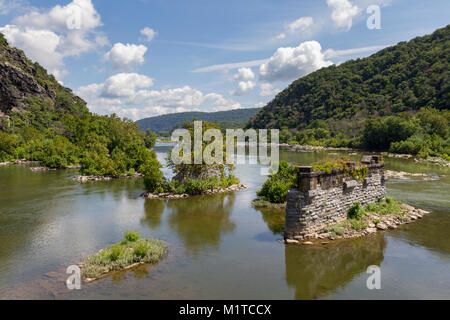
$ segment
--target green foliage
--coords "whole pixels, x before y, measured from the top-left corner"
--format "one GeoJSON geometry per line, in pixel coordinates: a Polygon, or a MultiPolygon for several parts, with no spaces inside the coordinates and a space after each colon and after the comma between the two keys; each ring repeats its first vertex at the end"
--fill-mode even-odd
{"type": "Polygon", "coordinates": [[[381,199],[378,203],[371,203],[367,205],[364,209],[365,212],[368,212],[376,214],[381,216],[383,215],[392,214],[396,214],[400,215],[402,214],[401,203],[393,198],[387,197],[385,199],[381,199]]]}
{"type": "Polygon", "coordinates": [[[147,254],[150,248],[150,246],[148,242],[142,242],[144,241],[137,243],[133,250],[133,254],[137,257],[141,259],[145,257],[147,254]]]}
{"type": "Polygon", "coordinates": [[[324,230],[326,232],[328,232],[335,236],[342,236],[345,232],[347,225],[347,221],[345,221],[343,222],[327,226],[324,230]]]}
{"type": "Polygon", "coordinates": [[[136,231],[127,231],[124,236],[124,240],[128,242],[134,242],[138,241],[141,237],[141,235],[136,231]]]}
{"type": "Polygon", "coordinates": [[[368,223],[367,222],[360,219],[349,219],[348,221],[353,229],[355,230],[359,230],[366,229],[368,227],[368,223]]]}
{"type": "Polygon", "coordinates": [[[143,166],[159,166],[155,154],[147,149],[154,145],[155,135],[150,132],[142,133],[136,123],[127,119],[122,119],[115,115],[107,116],[101,116],[90,113],[82,99],[74,95],[70,89],[62,86],[38,63],[33,63],[18,49],[7,47],[7,42],[0,33],[0,54],[6,51],[16,53],[5,55],[8,62],[34,78],[49,94],[40,96],[25,96],[22,107],[18,108],[9,107],[2,111],[10,118],[8,126],[1,125],[0,136],[0,161],[9,161],[21,158],[29,160],[42,161],[44,166],[56,168],[64,168],[74,165],[81,165],[81,173],[85,175],[99,175],[122,176],[140,172],[143,166]]]}
{"type": "Polygon", "coordinates": [[[143,135],[144,143],[145,143],[145,147],[151,149],[155,146],[157,137],[156,133],[151,132],[150,129],[147,129],[143,135]]]}
{"type": "Polygon", "coordinates": [[[0,45],[1,47],[5,47],[8,46],[8,42],[7,41],[2,33],[0,33],[0,45]]]}
{"type": "Polygon", "coordinates": [[[350,208],[348,212],[348,215],[349,219],[360,220],[362,220],[361,219],[365,213],[361,206],[361,203],[359,202],[355,202],[350,208]]]}
{"type": "Polygon", "coordinates": [[[120,244],[113,244],[109,249],[109,259],[114,262],[115,261],[119,260],[119,258],[123,255],[124,251],[124,247],[120,244]]]}
{"type": "Polygon", "coordinates": [[[419,125],[415,118],[407,118],[399,116],[388,116],[388,117],[369,119],[366,124],[362,136],[363,145],[369,149],[380,150],[386,150],[390,148],[391,143],[405,140],[411,137],[412,135],[420,130],[419,125]]]}
{"type": "Polygon", "coordinates": [[[296,171],[294,166],[290,165],[286,162],[283,161],[279,163],[279,168],[277,173],[270,176],[268,180],[264,183],[261,190],[257,192],[258,197],[263,199],[272,203],[282,203],[286,202],[287,194],[290,188],[295,184],[296,178],[296,171]]]}
{"type": "Polygon", "coordinates": [[[329,175],[331,173],[332,169],[347,170],[348,170],[348,166],[347,163],[351,161],[349,158],[343,157],[340,157],[336,158],[329,158],[320,160],[312,164],[313,170],[314,171],[318,171],[325,172],[329,175]]]}
{"type": "Polygon", "coordinates": [[[7,134],[0,131],[0,162],[4,162],[8,161],[13,160],[16,158],[16,149],[19,145],[19,140],[16,136],[7,134]]]}
{"type": "Polygon", "coordinates": [[[154,264],[161,260],[167,253],[167,247],[165,243],[161,241],[153,239],[137,239],[134,241],[125,241],[125,238],[122,242],[114,244],[104,249],[90,257],[82,263],[82,275],[84,279],[96,279],[112,271],[122,270],[127,267],[136,263],[149,263],[154,264]]]}
{"type": "Polygon", "coordinates": [[[166,182],[163,174],[160,170],[161,166],[158,161],[154,161],[145,164],[141,166],[141,171],[144,175],[144,183],[146,190],[150,192],[161,193],[161,188],[163,191],[163,187],[166,182]]]}
{"type": "Polygon", "coordinates": [[[413,154],[422,156],[435,155],[449,157],[448,133],[449,121],[448,113],[450,97],[450,24],[430,35],[416,38],[408,42],[402,42],[366,58],[349,61],[340,65],[321,69],[295,81],[286,89],[280,93],[247,124],[247,128],[280,128],[280,142],[291,143],[338,147],[348,147],[397,151],[408,151],[413,154]],[[433,147],[425,147],[428,142],[433,142],[433,147]]]}

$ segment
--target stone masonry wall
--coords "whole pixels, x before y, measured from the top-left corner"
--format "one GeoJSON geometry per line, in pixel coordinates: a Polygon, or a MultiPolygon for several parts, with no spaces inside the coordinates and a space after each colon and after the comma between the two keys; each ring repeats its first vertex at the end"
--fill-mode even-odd
{"type": "MultiPolygon", "coordinates": [[[[371,202],[375,202],[386,196],[386,191],[384,171],[384,164],[379,156],[364,156],[362,162],[368,169],[363,183],[359,182],[351,175],[342,170],[338,170],[334,169],[330,174],[323,172],[313,172],[311,167],[298,167],[298,175],[299,187],[289,191],[287,199],[285,237],[286,239],[307,238],[312,237],[318,231],[330,224],[337,223],[347,219],[348,210],[354,203],[359,201],[362,206],[366,205],[371,202]]],[[[354,167],[355,163],[348,163],[348,167],[354,167]]]]}

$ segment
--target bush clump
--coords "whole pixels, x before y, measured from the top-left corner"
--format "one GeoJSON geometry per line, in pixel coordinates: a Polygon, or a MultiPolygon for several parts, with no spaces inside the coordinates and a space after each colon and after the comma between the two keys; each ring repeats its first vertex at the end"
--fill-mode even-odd
{"type": "Polygon", "coordinates": [[[257,192],[257,196],[262,200],[265,200],[272,203],[282,203],[286,202],[288,190],[295,184],[296,178],[296,171],[294,166],[283,161],[279,163],[279,168],[277,173],[270,176],[268,180],[263,184],[262,189],[257,192]]]}
{"type": "Polygon", "coordinates": [[[96,279],[110,272],[122,270],[137,263],[149,263],[154,264],[160,261],[167,253],[167,246],[163,241],[152,239],[141,239],[140,233],[133,231],[126,232],[123,240],[119,243],[114,244],[89,257],[81,266],[83,279],[96,279]]]}
{"type": "Polygon", "coordinates": [[[141,235],[136,231],[127,231],[124,236],[124,240],[128,242],[134,242],[138,241],[141,237],[141,235]]]}
{"type": "Polygon", "coordinates": [[[350,208],[348,212],[348,215],[349,219],[361,220],[361,219],[365,213],[361,206],[361,203],[359,202],[355,202],[350,208]]]}

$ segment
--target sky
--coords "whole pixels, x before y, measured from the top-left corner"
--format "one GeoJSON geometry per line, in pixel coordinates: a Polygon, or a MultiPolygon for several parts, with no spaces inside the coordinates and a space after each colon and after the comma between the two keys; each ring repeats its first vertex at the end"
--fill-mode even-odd
{"type": "Polygon", "coordinates": [[[40,63],[62,83],[86,101],[90,111],[101,114],[115,114],[135,120],[168,113],[191,111],[221,111],[242,108],[263,107],[293,81],[314,71],[333,64],[337,65],[348,60],[368,56],[385,47],[430,33],[450,23],[450,0],[303,0],[229,0],[225,1],[207,0],[77,0],[67,1],[33,0],[0,0],[0,29],[10,44],[23,50],[29,58],[40,63]]]}

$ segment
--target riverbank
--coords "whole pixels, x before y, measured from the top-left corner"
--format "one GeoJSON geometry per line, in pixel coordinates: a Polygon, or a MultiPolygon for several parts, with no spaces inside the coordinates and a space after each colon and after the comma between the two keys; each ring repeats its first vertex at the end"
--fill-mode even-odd
{"type": "Polygon", "coordinates": [[[407,204],[400,204],[395,213],[387,213],[377,212],[378,210],[373,204],[374,210],[370,210],[371,206],[369,206],[369,212],[365,213],[360,219],[349,219],[329,225],[321,229],[320,231],[302,236],[298,236],[293,239],[286,239],[285,244],[301,244],[305,245],[326,244],[330,241],[341,239],[351,239],[364,237],[373,234],[391,229],[396,229],[401,225],[409,224],[415,221],[422,219],[424,215],[429,214],[429,212],[424,210],[418,209],[407,204]]]}
{"type": "Polygon", "coordinates": [[[273,203],[269,201],[262,199],[259,198],[252,201],[252,205],[256,208],[270,209],[279,210],[285,210],[287,205],[287,203],[273,203]]]}
{"type": "Polygon", "coordinates": [[[392,179],[390,178],[402,180],[407,180],[415,178],[421,178],[425,181],[433,181],[438,180],[446,176],[441,175],[432,174],[420,173],[412,173],[400,171],[396,171],[386,170],[385,172],[385,176],[387,180],[392,179]]]}
{"type": "Polygon", "coordinates": [[[91,175],[87,176],[79,175],[73,177],[72,179],[77,182],[82,183],[92,182],[105,181],[109,181],[117,179],[136,179],[141,178],[145,175],[138,173],[132,175],[118,176],[97,176],[91,175]]]}
{"type": "Polygon", "coordinates": [[[148,192],[143,193],[141,196],[145,198],[152,199],[177,199],[186,198],[198,195],[208,195],[224,193],[232,192],[247,189],[247,186],[246,186],[242,184],[235,184],[225,188],[216,188],[211,190],[207,190],[199,193],[197,194],[189,194],[185,193],[181,194],[171,193],[165,193],[155,194],[148,192]]]}
{"type": "Polygon", "coordinates": [[[39,161],[29,161],[25,159],[20,159],[22,160],[18,160],[7,162],[0,162],[0,166],[15,165],[39,165],[43,162],[39,161]]]}

